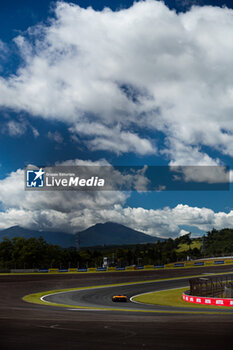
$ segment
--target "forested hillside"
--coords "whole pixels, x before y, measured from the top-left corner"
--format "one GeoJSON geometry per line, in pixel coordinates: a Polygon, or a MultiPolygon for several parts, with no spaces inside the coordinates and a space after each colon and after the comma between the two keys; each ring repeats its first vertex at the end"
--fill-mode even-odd
{"type": "Polygon", "coordinates": [[[110,265],[116,266],[157,264],[165,264],[188,259],[194,259],[229,255],[233,255],[233,229],[226,228],[218,231],[214,229],[202,237],[198,238],[192,239],[190,233],[175,239],[170,238],[166,240],[153,243],[120,246],[83,248],[78,250],[74,247],[68,248],[61,248],[60,246],[49,244],[42,238],[30,238],[28,239],[17,237],[10,239],[5,238],[0,244],[0,269],[25,268],[48,268],[91,267],[98,267],[102,265],[103,261],[103,257],[108,257],[110,265]]]}

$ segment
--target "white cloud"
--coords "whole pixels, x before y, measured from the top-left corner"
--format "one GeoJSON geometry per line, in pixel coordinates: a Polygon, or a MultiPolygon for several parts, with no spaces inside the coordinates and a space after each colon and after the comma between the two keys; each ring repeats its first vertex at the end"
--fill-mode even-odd
{"type": "Polygon", "coordinates": [[[194,5],[200,5],[204,2],[201,0],[175,0],[176,3],[181,6],[185,8],[188,8],[194,5]]]}
{"type": "MultiPolygon", "coordinates": [[[[134,208],[125,206],[126,199],[129,194],[125,192],[114,192],[110,191],[94,192],[65,192],[55,191],[51,192],[27,191],[24,190],[24,171],[20,169],[0,181],[0,201],[4,210],[0,214],[0,229],[6,228],[15,225],[36,229],[75,232],[79,231],[99,222],[111,221],[120,223],[151,235],[163,237],[176,237],[183,232],[183,226],[191,226],[205,232],[213,228],[220,229],[224,227],[233,227],[233,210],[228,213],[222,212],[215,212],[208,208],[191,207],[187,205],[179,204],[173,208],[165,207],[162,209],[145,209],[140,207],[134,208]]],[[[86,165],[94,164],[89,161],[74,160],[63,163],[65,165],[86,165]]],[[[94,163],[97,165],[107,164],[105,160],[94,163]]]]}
{"type": "Polygon", "coordinates": [[[48,137],[49,139],[58,143],[63,143],[64,140],[62,136],[58,131],[52,132],[49,131],[48,133],[48,137]]]}
{"type": "Polygon", "coordinates": [[[1,39],[0,41],[0,52],[5,51],[5,45],[3,41],[1,39]]]}
{"type": "Polygon", "coordinates": [[[87,138],[86,142],[90,150],[103,150],[110,151],[114,152],[118,154],[126,152],[133,152],[141,155],[152,154],[156,154],[156,147],[147,139],[140,137],[135,133],[120,130],[119,124],[114,127],[115,128],[105,126],[101,124],[92,122],[90,123],[77,123],[74,127],[70,128],[70,132],[86,136],[89,140],[87,138]]]}
{"type": "Polygon", "coordinates": [[[31,126],[31,129],[33,134],[35,138],[39,137],[40,133],[39,135],[39,132],[35,127],[31,126]]]}
{"type": "Polygon", "coordinates": [[[232,68],[233,46],[233,10],[209,6],[201,7],[194,7],[188,12],[178,14],[168,9],[162,2],[149,0],[144,2],[137,2],[131,8],[113,12],[108,9],[96,12],[91,8],[83,9],[76,5],[60,2],[56,6],[56,18],[50,21],[50,26],[40,25],[28,31],[29,37],[34,38],[35,45],[21,35],[15,39],[25,63],[18,71],[16,75],[0,79],[0,105],[26,111],[31,114],[49,119],[56,119],[64,121],[79,135],[89,134],[85,141],[90,149],[108,149],[117,153],[132,151],[143,155],[156,152],[155,142],[145,136],[145,131],[150,129],[152,133],[158,130],[166,135],[166,151],[170,160],[181,165],[219,162],[202,150],[202,146],[208,146],[225,155],[233,157],[233,126],[232,122],[233,102],[233,73],[232,68]],[[98,128],[92,129],[93,124],[102,126],[102,134],[98,128]],[[82,126],[88,127],[86,133],[81,130],[82,126]],[[114,129],[117,133],[112,137],[114,129]]]}
{"type": "Polygon", "coordinates": [[[26,132],[26,128],[25,124],[15,121],[12,120],[8,122],[7,123],[5,127],[7,130],[10,136],[21,136],[26,132]]]}
{"type": "Polygon", "coordinates": [[[185,182],[192,182],[198,183],[203,182],[207,184],[212,184],[225,183],[229,184],[232,179],[231,178],[231,173],[228,168],[227,168],[223,166],[211,166],[207,165],[209,166],[175,166],[171,167],[171,169],[174,173],[174,179],[185,182]]]}
{"type": "Polygon", "coordinates": [[[182,228],[179,234],[179,236],[183,236],[190,233],[188,232],[190,231],[187,231],[183,229],[182,228]]]}
{"type": "Polygon", "coordinates": [[[4,116],[5,122],[2,122],[2,127],[1,132],[5,134],[7,134],[12,137],[20,137],[24,135],[27,131],[31,131],[34,137],[37,138],[39,135],[39,133],[37,129],[31,125],[29,121],[25,119],[20,117],[18,120],[10,119],[10,115],[6,114],[2,116],[4,116]]]}
{"type": "Polygon", "coordinates": [[[172,166],[177,166],[182,165],[191,166],[195,165],[196,166],[216,166],[221,165],[221,163],[219,159],[212,159],[209,155],[204,152],[202,152],[200,148],[201,147],[188,145],[177,138],[171,138],[169,141],[168,148],[167,150],[162,152],[163,153],[168,156],[171,160],[169,164],[172,166]]]}
{"type": "Polygon", "coordinates": [[[7,52],[8,54],[8,49],[6,44],[1,40],[0,41],[0,57],[1,59],[5,59],[6,57],[7,52]]]}

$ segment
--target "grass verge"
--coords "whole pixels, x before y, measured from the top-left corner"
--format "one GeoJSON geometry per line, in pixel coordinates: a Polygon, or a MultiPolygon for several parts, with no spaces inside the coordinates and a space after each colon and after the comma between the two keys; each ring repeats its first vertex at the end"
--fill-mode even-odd
{"type": "Polygon", "coordinates": [[[177,307],[185,307],[213,309],[219,310],[221,309],[226,310],[230,308],[225,306],[206,305],[192,304],[194,303],[187,302],[182,299],[182,293],[187,290],[188,290],[188,286],[184,288],[174,289],[155,292],[143,294],[137,296],[133,298],[134,301],[147,304],[156,305],[168,306],[177,307]]]}

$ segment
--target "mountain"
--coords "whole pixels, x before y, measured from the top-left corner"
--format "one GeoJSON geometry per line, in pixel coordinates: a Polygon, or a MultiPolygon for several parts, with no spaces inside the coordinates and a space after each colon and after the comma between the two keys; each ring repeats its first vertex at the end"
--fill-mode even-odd
{"type": "Polygon", "coordinates": [[[64,248],[70,247],[72,246],[76,246],[76,244],[75,239],[76,239],[75,235],[62,232],[39,231],[31,230],[18,226],[14,226],[7,229],[3,230],[0,231],[0,240],[1,242],[4,237],[11,239],[14,237],[22,237],[26,239],[31,238],[37,238],[42,237],[47,243],[52,244],[58,245],[64,248]]]}
{"type": "Polygon", "coordinates": [[[157,242],[161,238],[154,237],[132,229],[123,225],[116,223],[110,222],[102,224],[97,224],[83,231],[77,233],[77,240],[81,247],[88,246],[100,246],[107,245],[105,246],[116,245],[125,245],[146,243],[150,243],[157,242]]]}
{"type": "Polygon", "coordinates": [[[132,229],[123,225],[111,222],[108,222],[103,224],[97,224],[83,231],[77,233],[76,235],[63,232],[39,231],[32,230],[20,227],[21,226],[14,226],[0,231],[0,241],[2,241],[4,237],[11,239],[14,237],[22,237],[26,239],[34,237],[37,238],[41,237],[48,243],[58,245],[64,248],[71,247],[75,247],[79,241],[80,247],[103,246],[121,245],[125,245],[147,243],[152,243],[161,239],[148,235],[138,231],[132,229]]]}

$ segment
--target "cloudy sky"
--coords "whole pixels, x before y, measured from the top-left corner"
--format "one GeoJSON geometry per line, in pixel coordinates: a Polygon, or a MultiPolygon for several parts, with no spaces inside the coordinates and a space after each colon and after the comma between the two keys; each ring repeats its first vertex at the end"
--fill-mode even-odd
{"type": "Polygon", "coordinates": [[[27,164],[50,166],[57,164],[166,165],[226,165],[232,168],[233,146],[233,18],[232,1],[178,0],[157,1],[153,0],[134,2],[127,0],[82,0],[53,2],[48,0],[35,1],[29,0],[1,0],[0,8],[0,230],[15,225],[36,229],[76,232],[98,222],[115,221],[150,234],[165,237],[175,237],[190,231],[195,236],[213,228],[233,227],[233,208],[232,191],[170,191],[139,193],[113,192],[82,193],[78,192],[24,192],[24,168],[27,164]]]}

